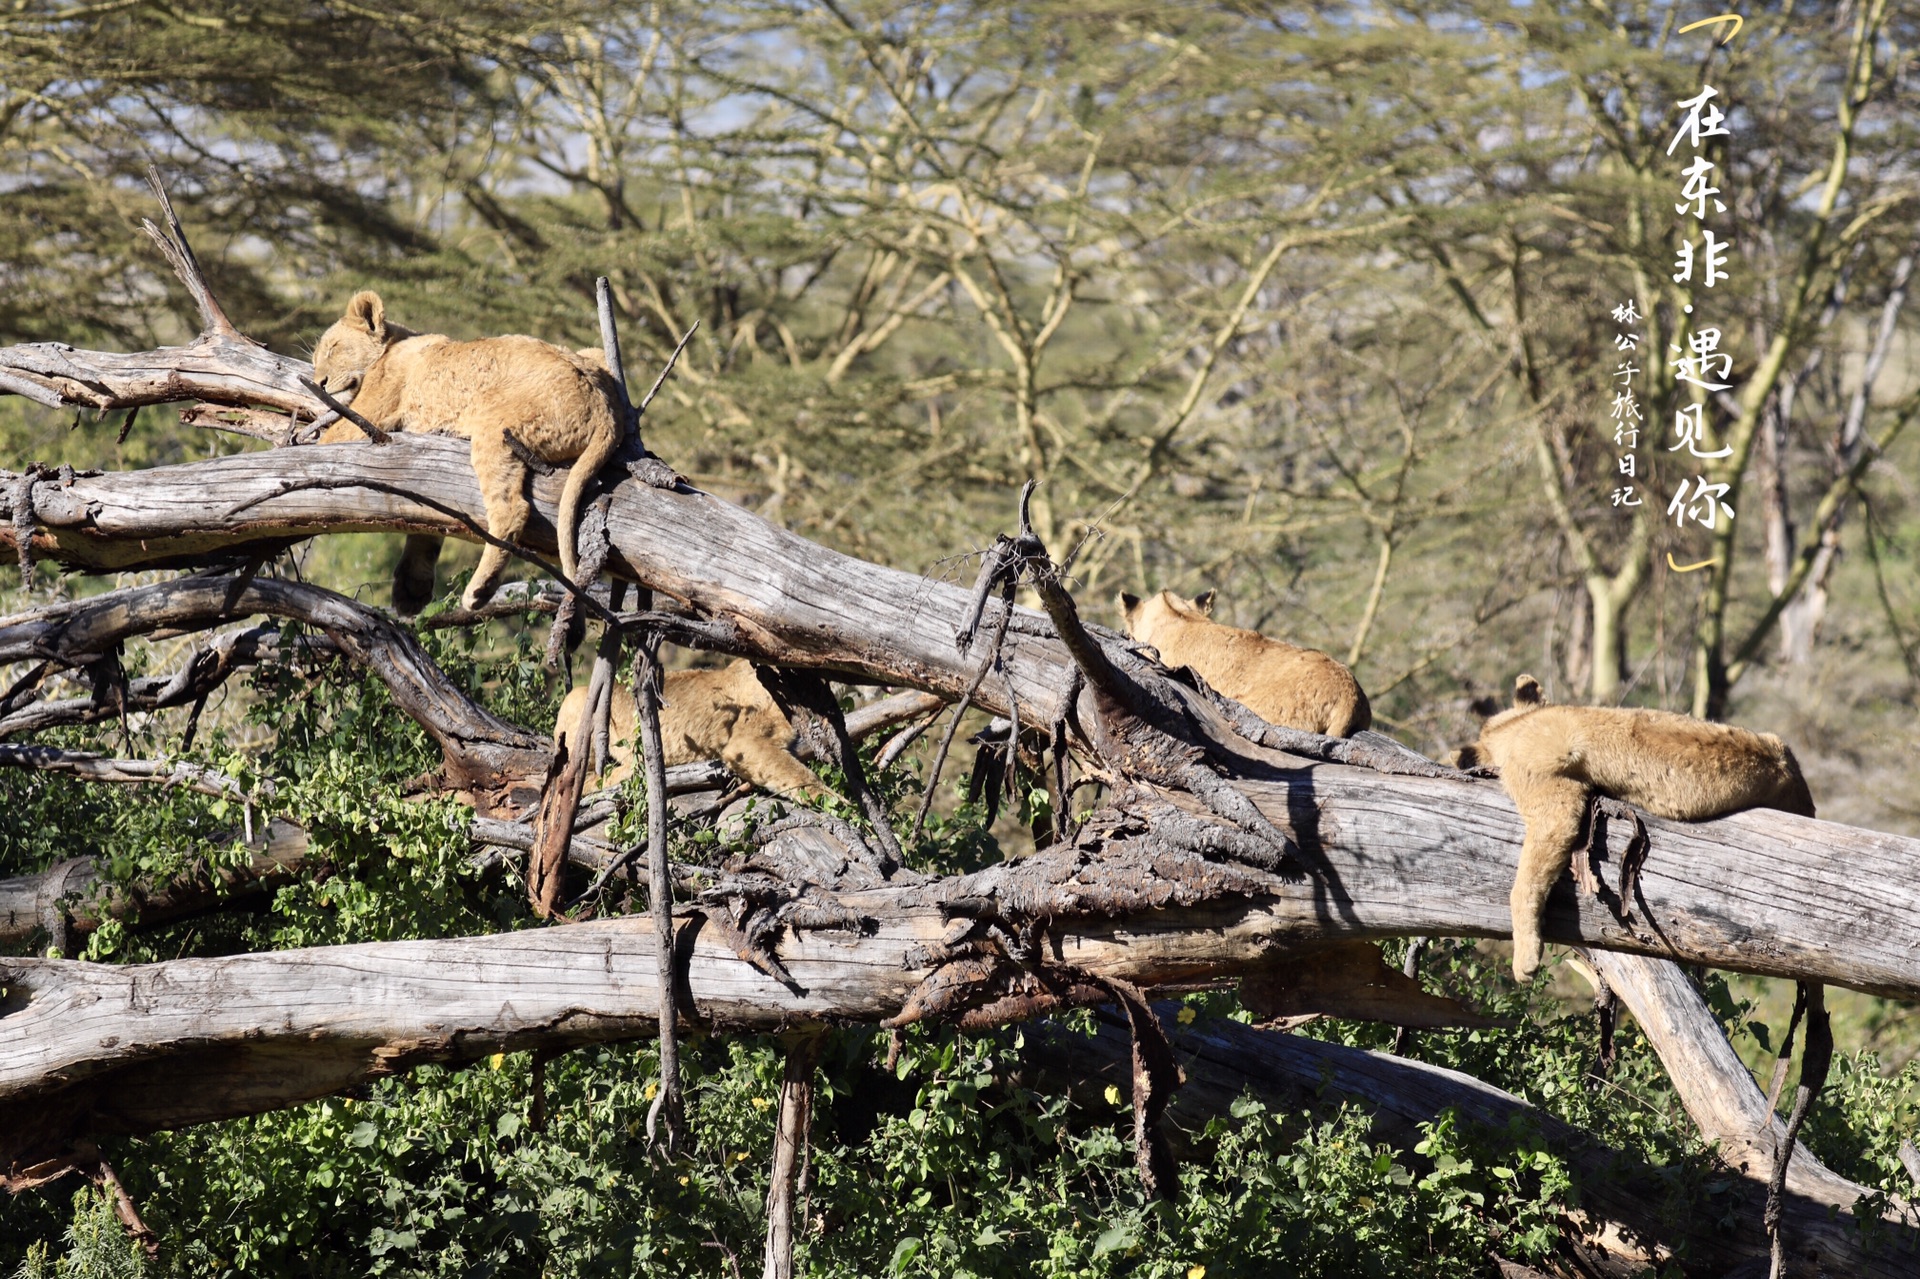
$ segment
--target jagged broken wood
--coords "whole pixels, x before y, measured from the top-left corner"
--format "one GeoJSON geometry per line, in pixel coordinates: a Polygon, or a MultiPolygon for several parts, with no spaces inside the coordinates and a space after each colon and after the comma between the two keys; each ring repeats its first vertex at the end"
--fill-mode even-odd
{"type": "MultiPolygon", "coordinates": [[[[771,1027],[824,1019],[897,1020],[917,1009],[982,1021],[1029,1015],[1089,996],[1087,977],[1145,985],[1229,979],[1303,940],[1419,934],[1502,935],[1520,825],[1502,793],[1377,742],[1335,743],[1263,730],[1204,690],[1172,684],[1109,631],[1074,625],[1054,597],[1052,621],[1026,609],[1008,615],[1013,647],[978,699],[991,712],[1102,737],[1107,759],[1140,763],[1073,841],[1011,867],[946,882],[883,873],[856,833],[814,820],[782,829],[683,908],[687,979],[703,1021],[771,1027]],[[1094,676],[1090,717],[1075,672],[1094,676]]],[[[0,1044],[0,1160],[54,1157],[90,1134],[257,1112],[429,1060],[470,1060],[475,1049],[629,1037],[646,1032],[629,969],[664,957],[634,921],[432,945],[453,969],[406,945],[186,961],[145,970],[0,960],[10,1041],[0,1044]],[[353,988],[345,1003],[300,1001],[333,979],[353,988]],[[215,998],[258,982],[275,1000],[215,998]],[[596,975],[573,948],[597,944],[596,975]]],[[[1654,821],[1646,873],[1610,900],[1562,890],[1548,909],[1546,937],[1909,996],[1920,993],[1920,945],[1904,923],[1920,899],[1920,842],[1770,813],[1692,826],[1654,821]]],[[[315,533],[373,528],[472,538],[482,517],[477,487],[459,441],[400,436],[386,449],[334,446],[251,454],[130,475],[27,474],[10,478],[0,540],[77,568],[148,568],[253,559],[315,533]]],[[[836,555],[698,491],[621,485],[611,494],[609,572],[683,601],[710,647],[772,663],[957,697],[977,674],[951,638],[967,602],[959,589],[836,555]]],[[[43,348],[0,350],[0,374],[64,402],[118,408],[168,398],[178,380],[112,381],[116,357],[58,351],[59,376],[34,371],[43,348]]],[[[477,797],[545,759],[544,740],[502,724],[440,745],[469,765],[477,797]]],[[[374,635],[335,608],[343,653],[423,682],[409,714],[434,716],[431,679],[411,669],[402,631],[374,635]]],[[[534,485],[542,509],[526,535],[535,550],[550,549],[557,478],[534,485]]],[[[290,408],[262,394],[205,381],[215,402],[290,408]]],[[[219,615],[272,602],[270,584],[248,582],[219,615]]],[[[188,366],[206,355],[153,353],[147,363],[188,366]]],[[[305,366],[253,351],[287,377],[305,366]]]]}
{"type": "MultiPolygon", "coordinates": [[[[1710,965],[1825,982],[1897,997],[1920,996],[1920,935],[1906,925],[1920,899],[1920,841],[1769,812],[1692,825],[1649,819],[1654,848],[1626,919],[1565,883],[1548,905],[1547,939],[1658,954],[1710,965]]],[[[839,555],[703,493],[622,485],[611,495],[609,571],[672,595],[697,616],[727,620],[725,651],[771,663],[823,669],[845,679],[911,686],[956,699],[977,672],[954,648],[951,629],[966,607],[962,590],[839,555]]],[[[388,490],[412,485],[478,516],[480,497],[460,441],[403,436],[383,450],[347,445],[247,454],[182,466],[34,485],[37,552],[77,567],[119,568],[179,563],[257,543],[334,531],[429,527],[459,537],[463,527],[388,490]],[[384,488],[287,488],[319,473],[366,477],[384,488]],[[201,500],[207,490],[231,494],[249,510],[230,516],[201,500]]],[[[1299,843],[1310,873],[1320,861],[1325,905],[1358,934],[1506,934],[1505,904],[1520,830],[1510,804],[1494,784],[1330,765],[1253,746],[1207,715],[1235,762],[1228,771],[1237,790],[1281,784],[1268,814],[1299,843]]],[[[984,709],[1003,714],[1011,691],[1027,723],[1052,723],[1062,716],[1073,665],[1043,616],[1021,609],[1010,628],[1019,640],[1006,660],[1008,681],[989,681],[978,694],[984,709]]],[[[557,481],[535,484],[538,514],[527,540],[550,548],[557,481]]]]}

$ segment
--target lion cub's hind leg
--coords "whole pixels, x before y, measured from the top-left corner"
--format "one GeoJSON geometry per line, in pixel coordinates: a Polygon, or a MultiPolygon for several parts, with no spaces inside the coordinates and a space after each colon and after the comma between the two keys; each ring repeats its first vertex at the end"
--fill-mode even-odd
{"type": "Polygon", "coordinates": [[[1551,889],[1567,866],[1580,838],[1589,803],[1589,791],[1583,783],[1555,775],[1517,776],[1503,773],[1503,779],[1525,825],[1525,837],[1509,902],[1514,946],[1513,973],[1520,983],[1530,981],[1541,963],[1543,950],[1540,928],[1551,889]]]}
{"type": "MultiPolygon", "coordinates": [[[[508,447],[502,432],[494,430],[474,434],[469,451],[485,506],[488,534],[503,541],[517,542],[525,528],[532,509],[526,494],[526,466],[508,447]]],[[[507,566],[509,552],[491,543],[484,548],[479,562],[462,596],[462,607],[472,609],[486,602],[496,590],[507,566]]]]}

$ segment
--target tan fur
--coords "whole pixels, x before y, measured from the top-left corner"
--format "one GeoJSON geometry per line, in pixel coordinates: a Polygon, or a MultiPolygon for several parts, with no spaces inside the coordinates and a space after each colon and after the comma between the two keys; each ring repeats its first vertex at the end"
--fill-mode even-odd
{"type": "Polygon", "coordinates": [[[1212,591],[1190,601],[1165,591],[1144,601],[1125,594],[1120,598],[1127,631],[1136,640],[1154,647],[1167,667],[1189,666],[1216,690],[1240,701],[1272,724],[1346,738],[1370,726],[1370,704],[1349,668],[1329,655],[1210,620],[1212,591]]]}
{"type": "MultiPolygon", "coordinates": [[[[390,431],[435,432],[467,438],[485,504],[488,532],[504,541],[517,541],[532,510],[526,495],[526,467],[505,442],[509,431],[533,454],[550,463],[572,463],[556,515],[562,572],[573,579],[577,565],[576,531],[581,500],[595,474],[617,449],[622,433],[618,393],[597,351],[592,359],[527,336],[504,336],[459,343],[439,334],[419,334],[387,321],[379,295],[363,290],[322,337],[314,352],[315,377],[336,393],[360,379],[351,407],[377,426],[390,431]]],[[[507,564],[508,552],[487,545],[463,595],[463,606],[474,608],[492,595],[507,564]]],[[[328,443],[360,438],[358,427],[340,422],[321,436],[328,443]]]]}
{"type": "Polygon", "coordinates": [[[1670,819],[1700,821],[1751,808],[1769,808],[1813,817],[1814,804],[1793,752],[1779,737],[1660,710],[1549,705],[1531,675],[1516,680],[1515,706],[1487,720],[1476,745],[1457,753],[1463,765],[1493,764],[1525,823],[1525,837],[1510,902],[1514,943],[1514,975],[1529,981],[1541,961],[1540,924],[1552,885],[1567,868],[1582,831],[1591,794],[1596,791],[1670,819]]]}
{"type": "MultiPolygon", "coordinates": [[[[742,780],[773,793],[817,799],[833,793],[791,752],[796,732],[746,660],[738,660],[719,670],[672,671],[664,676],[661,718],[663,752],[666,766],[719,758],[742,780]]],[[[630,775],[638,758],[636,708],[631,689],[623,684],[614,686],[609,729],[609,765],[600,784],[617,785],[630,775]]],[[[583,684],[570,691],[556,719],[555,738],[570,748],[588,690],[583,684]]]]}

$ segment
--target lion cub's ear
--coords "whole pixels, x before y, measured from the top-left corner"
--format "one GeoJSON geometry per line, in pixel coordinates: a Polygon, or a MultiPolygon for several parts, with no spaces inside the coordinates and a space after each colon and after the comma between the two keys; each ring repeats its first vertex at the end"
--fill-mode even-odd
{"type": "Polygon", "coordinates": [[[376,292],[365,290],[355,294],[348,305],[346,317],[365,329],[376,340],[384,341],[386,334],[383,301],[376,292]]]}
{"type": "Polygon", "coordinates": [[[1196,596],[1192,601],[1194,608],[1204,615],[1210,617],[1216,598],[1217,591],[1211,588],[1196,596]]]}
{"type": "Polygon", "coordinates": [[[1536,678],[1529,674],[1522,674],[1516,678],[1514,690],[1514,706],[1534,706],[1546,704],[1542,688],[1536,678]]]}
{"type": "Polygon", "coordinates": [[[1448,754],[1443,761],[1456,769],[1469,770],[1479,766],[1482,762],[1477,744],[1469,744],[1458,748],[1448,754]]]}
{"type": "Polygon", "coordinates": [[[1140,597],[1122,591],[1118,598],[1123,617],[1126,621],[1130,622],[1141,605],[1140,597]]]}

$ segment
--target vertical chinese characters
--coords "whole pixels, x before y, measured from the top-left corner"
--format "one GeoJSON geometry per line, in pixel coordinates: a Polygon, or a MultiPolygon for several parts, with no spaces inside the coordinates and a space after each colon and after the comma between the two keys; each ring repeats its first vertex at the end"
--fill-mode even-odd
{"type": "MultiPolygon", "coordinates": [[[[1670,157],[1684,143],[1692,155],[1681,173],[1682,185],[1674,210],[1683,220],[1671,278],[1690,297],[1695,289],[1711,290],[1729,278],[1728,243],[1707,221],[1729,211],[1716,182],[1717,166],[1701,152],[1706,139],[1731,136],[1725,113],[1713,103],[1719,92],[1705,83],[1698,95],[1677,104],[1684,115],[1666,151],[1670,157]]],[[[1689,318],[1680,327],[1679,340],[1669,346],[1676,393],[1672,442],[1666,450],[1709,462],[1731,455],[1731,447],[1713,448],[1708,438],[1708,401],[1731,387],[1733,358],[1719,347],[1723,335],[1718,327],[1698,326],[1689,318]]],[[[1711,530],[1734,518],[1734,509],[1724,501],[1731,485],[1712,482],[1698,470],[1681,480],[1665,510],[1682,529],[1691,521],[1711,530]]],[[[1691,318],[1695,309],[1689,301],[1681,310],[1691,318]]]]}
{"type": "Polygon", "coordinates": [[[1633,378],[1642,371],[1633,362],[1641,338],[1632,328],[1641,318],[1633,299],[1612,309],[1611,316],[1619,327],[1613,344],[1620,356],[1613,378],[1617,385],[1609,412],[1613,423],[1613,441],[1621,451],[1617,460],[1619,484],[1612,493],[1612,504],[1618,508],[1644,505],[1633,482],[1639,474],[1636,450],[1643,420],[1639,402],[1633,389],[1633,378]]]}

